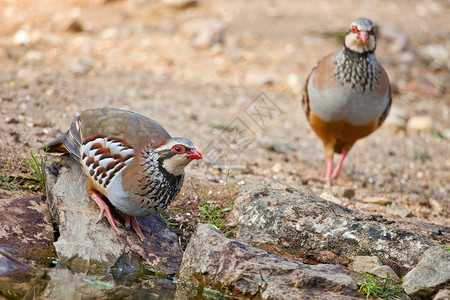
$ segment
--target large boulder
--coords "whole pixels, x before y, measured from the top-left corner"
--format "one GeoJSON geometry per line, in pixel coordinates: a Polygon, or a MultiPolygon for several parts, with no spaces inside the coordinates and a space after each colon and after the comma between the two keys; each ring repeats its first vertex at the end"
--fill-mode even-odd
{"type": "MultiPolygon", "coordinates": [[[[228,295],[238,297],[264,299],[352,299],[356,291],[356,285],[349,273],[343,266],[329,264],[307,265],[298,261],[282,258],[264,251],[227,238],[222,234],[216,231],[206,224],[200,224],[192,237],[185,251],[179,273],[179,283],[188,283],[193,286],[216,290],[228,295]]],[[[177,289],[176,299],[183,299],[190,298],[183,289],[177,289]]],[[[195,287],[189,290],[195,291],[195,287]]]]}
{"type": "MultiPolygon", "coordinates": [[[[67,156],[67,154],[59,157],[48,156],[48,162],[45,168],[47,191],[47,196],[51,209],[52,217],[57,233],[57,238],[54,244],[58,256],[63,264],[70,265],[72,269],[84,270],[88,268],[103,272],[112,268],[116,270],[131,269],[139,269],[142,265],[147,269],[154,270],[168,274],[176,273],[181,262],[182,253],[179,247],[176,234],[170,231],[159,216],[138,219],[141,224],[150,228],[151,232],[143,231],[145,235],[145,242],[141,241],[134,231],[124,229],[121,236],[117,235],[105,219],[97,223],[99,211],[98,207],[89,197],[86,191],[86,179],[79,165],[67,156]]],[[[117,271],[119,277],[121,271],[117,271]]]]}
{"type": "Polygon", "coordinates": [[[234,208],[229,218],[229,225],[237,229],[238,240],[273,253],[295,259],[301,259],[307,262],[335,263],[347,266],[355,256],[377,256],[383,264],[390,266],[399,274],[405,274],[418,262],[422,254],[428,249],[439,244],[434,238],[441,239],[440,243],[445,243],[449,237],[444,234],[450,230],[441,230],[445,233],[437,237],[430,236],[429,232],[441,232],[437,226],[418,222],[413,224],[398,220],[388,220],[381,216],[375,216],[353,211],[313,195],[301,192],[284,185],[248,185],[242,189],[235,201],[234,208]]]}

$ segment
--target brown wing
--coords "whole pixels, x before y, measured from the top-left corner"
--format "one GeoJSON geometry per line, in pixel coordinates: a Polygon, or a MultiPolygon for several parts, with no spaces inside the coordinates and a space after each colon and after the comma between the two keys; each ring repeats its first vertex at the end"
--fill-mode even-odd
{"type": "Polygon", "coordinates": [[[154,145],[171,138],[165,129],[154,120],[133,112],[111,108],[104,108],[102,109],[85,110],[80,116],[81,117],[84,136],[87,137],[97,134],[102,134],[106,136],[114,136],[125,140],[135,148],[139,148],[139,145],[149,144],[154,145]]]}
{"type": "Polygon", "coordinates": [[[393,95],[392,89],[390,85],[388,76],[384,69],[383,69],[380,65],[383,76],[384,83],[386,84],[388,89],[389,101],[385,109],[378,119],[377,128],[380,127],[387,117],[389,113],[392,103],[392,93],[393,95]]]}
{"type": "Polygon", "coordinates": [[[49,152],[56,152],[69,153],[81,160],[80,150],[84,140],[97,135],[103,135],[107,137],[116,137],[127,141],[134,148],[138,148],[142,145],[148,144],[153,145],[160,144],[171,137],[164,128],[155,121],[139,114],[123,110],[111,108],[97,109],[87,110],[81,113],[71,125],[70,129],[64,134],[58,137],[47,145],[49,152]]]}

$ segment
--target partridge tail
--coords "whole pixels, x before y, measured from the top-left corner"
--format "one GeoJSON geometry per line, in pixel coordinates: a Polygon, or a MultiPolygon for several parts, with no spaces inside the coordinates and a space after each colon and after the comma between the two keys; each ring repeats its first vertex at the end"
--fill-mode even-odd
{"type": "Polygon", "coordinates": [[[81,119],[78,117],[71,125],[70,129],[66,133],[61,135],[47,145],[47,152],[68,153],[80,159],[80,152],[83,139],[83,136],[81,123],[81,119]]]}

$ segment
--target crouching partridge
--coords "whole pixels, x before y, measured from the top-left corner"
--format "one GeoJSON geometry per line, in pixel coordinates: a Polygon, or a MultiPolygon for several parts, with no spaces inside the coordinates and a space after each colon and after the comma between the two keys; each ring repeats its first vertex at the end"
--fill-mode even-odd
{"type": "Polygon", "coordinates": [[[109,207],[97,193],[103,194],[125,217],[127,229],[131,225],[141,239],[145,238],[135,216],[150,216],[163,211],[180,191],[184,177],[184,168],[193,160],[202,158],[201,154],[195,149],[191,141],[185,138],[172,138],[163,127],[153,120],[133,112],[110,108],[85,110],[75,120],[68,131],[48,144],[48,152],[57,152],[68,153],[81,164],[83,171],[87,177],[87,192],[100,208],[99,221],[105,216],[114,230],[119,233],[117,225],[121,224],[112,215],[109,207]]]}
{"type": "Polygon", "coordinates": [[[308,121],[312,129],[323,142],[327,164],[326,181],[328,185],[332,185],[333,179],[337,178],[345,158],[355,142],[359,139],[368,135],[377,129],[384,121],[390,110],[392,95],[388,77],[385,71],[376,59],[374,51],[376,47],[376,36],[373,23],[369,19],[359,18],[352,22],[345,36],[343,48],[338,52],[323,58],[311,72],[306,81],[303,92],[302,105],[308,121]],[[333,169],[333,156],[335,152],[342,155],[333,169]]]}

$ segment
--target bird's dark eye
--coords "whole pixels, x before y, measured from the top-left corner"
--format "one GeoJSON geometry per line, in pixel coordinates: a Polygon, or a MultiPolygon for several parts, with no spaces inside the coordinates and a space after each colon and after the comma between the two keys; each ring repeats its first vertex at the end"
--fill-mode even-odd
{"type": "Polygon", "coordinates": [[[351,30],[353,34],[354,33],[357,33],[358,31],[358,30],[357,26],[352,26],[351,30]]]}
{"type": "Polygon", "coordinates": [[[374,29],[371,29],[369,32],[370,35],[374,35],[375,34],[374,29]]]}
{"type": "Polygon", "coordinates": [[[180,145],[176,145],[172,148],[172,152],[179,153],[185,153],[186,150],[184,146],[180,145]]]}

